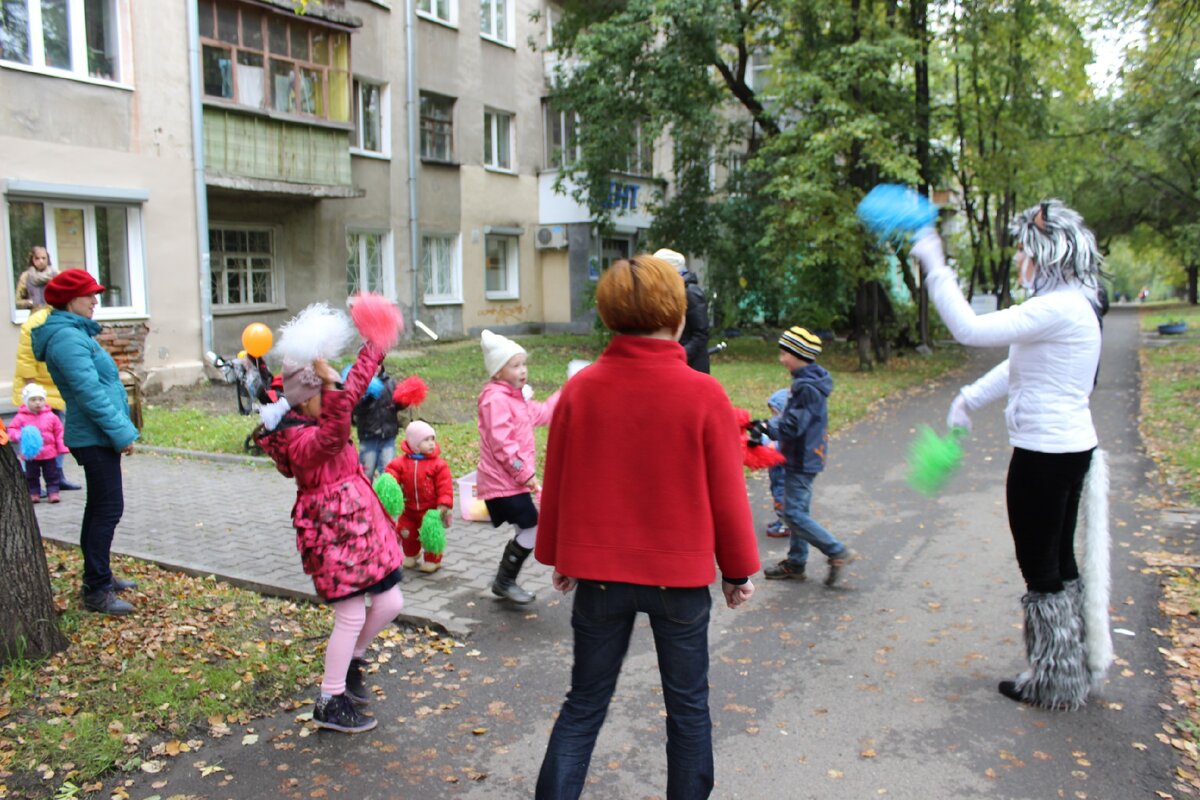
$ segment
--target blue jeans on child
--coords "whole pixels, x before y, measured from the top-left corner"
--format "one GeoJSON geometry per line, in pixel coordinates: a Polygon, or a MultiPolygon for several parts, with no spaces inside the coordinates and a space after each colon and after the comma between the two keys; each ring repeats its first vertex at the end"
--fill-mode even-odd
{"type": "Polygon", "coordinates": [[[395,440],[384,438],[364,438],[359,441],[359,460],[369,481],[373,481],[376,475],[382,472],[385,468],[395,457],[395,440]]]}
{"type": "Polygon", "coordinates": [[[667,800],[692,800],[710,796],[714,778],[708,682],[709,655],[707,633],[712,599],[708,587],[676,588],[579,580],[573,607],[574,655],[570,688],[552,732],[536,786],[536,800],[573,800],[582,794],[594,745],[612,697],[638,611],[647,613],[653,631],[667,715],[667,800]]]}
{"type": "Polygon", "coordinates": [[[777,465],[768,468],[769,483],[771,496],[777,510],[781,510],[784,505],[785,478],[786,470],[783,465],[777,465]]]}
{"type": "Polygon", "coordinates": [[[817,474],[785,470],[784,485],[784,517],[790,531],[790,543],[787,561],[796,567],[804,567],[808,558],[808,549],[810,544],[831,559],[845,552],[846,548],[810,515],[812,496],[812,485],[817,474]]]}

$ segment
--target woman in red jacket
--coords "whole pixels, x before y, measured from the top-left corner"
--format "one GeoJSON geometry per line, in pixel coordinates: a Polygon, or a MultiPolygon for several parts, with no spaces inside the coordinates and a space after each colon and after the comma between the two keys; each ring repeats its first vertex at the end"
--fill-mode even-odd
{"type": "Polygon", "coordinates": [[[597,308],[605,325],[616,334],[596,363],[580,371],[562,390],[548,443],[536,559],[554,568],[554,586],[565,593],[577,589],[572,614],[575,654],[570,688],[551,735],[537,784],[537,799],[580,797],[592,751],[612,695],[638,611],[648,615],[655,640],[667,714],[667,798],[706,798],[713,787],[711,722],[708,705],[708,626],[715,561],[723,576],[722,589],[728,607],[739,607],[755,590],[748,577],[758,570],[758,551],[745,487],[735,413],[721,385],[713,377],[690,369],[678,340],[686,313],[685,291],[676,271],[662,259],[643,255],[613,263],[601,278],[596,289],[597,308]],[[634,446],[633,438],[650,431],[652,446],[634,446]]]}

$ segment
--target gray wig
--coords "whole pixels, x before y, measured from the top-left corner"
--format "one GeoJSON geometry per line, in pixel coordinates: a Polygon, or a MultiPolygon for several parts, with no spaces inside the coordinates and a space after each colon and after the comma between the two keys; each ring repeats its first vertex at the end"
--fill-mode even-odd
{"type": "Polygon", "coordinates": [[[1092,232],[1085,226],[1081,215],[1056,199],[1049,199],[1018,214],[1010,227],[1011,232],[1026,254],[1037,266],[1034,293],[1074,281],[1098,292],[1103,260],[1092,232]]]}

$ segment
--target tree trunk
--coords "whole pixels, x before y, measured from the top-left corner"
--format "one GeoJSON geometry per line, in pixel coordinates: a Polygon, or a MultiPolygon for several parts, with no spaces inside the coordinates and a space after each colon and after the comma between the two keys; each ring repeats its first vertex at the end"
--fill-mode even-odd
{"type": "MultiPolygon", "coordinates": [[[[920,172],[920,184],[917,189],[924,197],[929,197],[933,172],[930,153],[931,121],[928,59],[929,41],[927,17],[927,0],[914,0],[910,6],[912,31],[918,42],[919,53],[914,66],[915,132],[916,155],[920,172]]],[[[931,347],[928,294],[922,279],[918,301],[918,332],[921,347],[931,347]]]]}
{"type": "Polygon", "coordinates": [[[1188,303],[1192,305],[1197,305],[1197,288],[1198,268],[1198,264],[1194,262],[1187,266],[1187,293],[1188,303]]]}
{"type": "Polygon", "coordinates": [[[863,372],[869,372],[873,370],[872,349],[872,340],[869,322],[871,311],[868,297],[869,285],[866,281],[860,279],[856,291],[855,314],[855,333],[859,363],[859,370],[863,372]]]}
{"type": "Polygon", "coordinates": [[[26,483],[13,447],[0,445],[0,564],[4,564],[5,576],[0,582],[0,666],[16,658],[40,659],[66,648],[69,642],[58,629],[48,569],[39,527],[32,508],[26,483]]]}

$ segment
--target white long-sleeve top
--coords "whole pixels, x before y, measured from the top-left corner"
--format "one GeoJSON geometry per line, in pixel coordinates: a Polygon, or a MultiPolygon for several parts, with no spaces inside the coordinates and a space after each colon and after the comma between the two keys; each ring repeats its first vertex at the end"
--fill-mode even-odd
{"type": "Polygon", "coordinates": [[[923,262],[930,296],[954,338],[962,344],[974,346],[1009,346],[1009,357],[977,381],[961,389],[968,408],[975,410],[1007,394],[1006,423],[1012,446],[1045,453],[1083,452],[1097,446],[1098,440],[1088,403],[1095,382],[1101,349],[1101,332],[1098,318],[1089,298],[1090,290],[1078,283],[1062,284],[1010,308],[977,316],[961,293],[955,274],[945,263],[940,242],[935,235],[920,240],[911,252],[923,262]]]}

